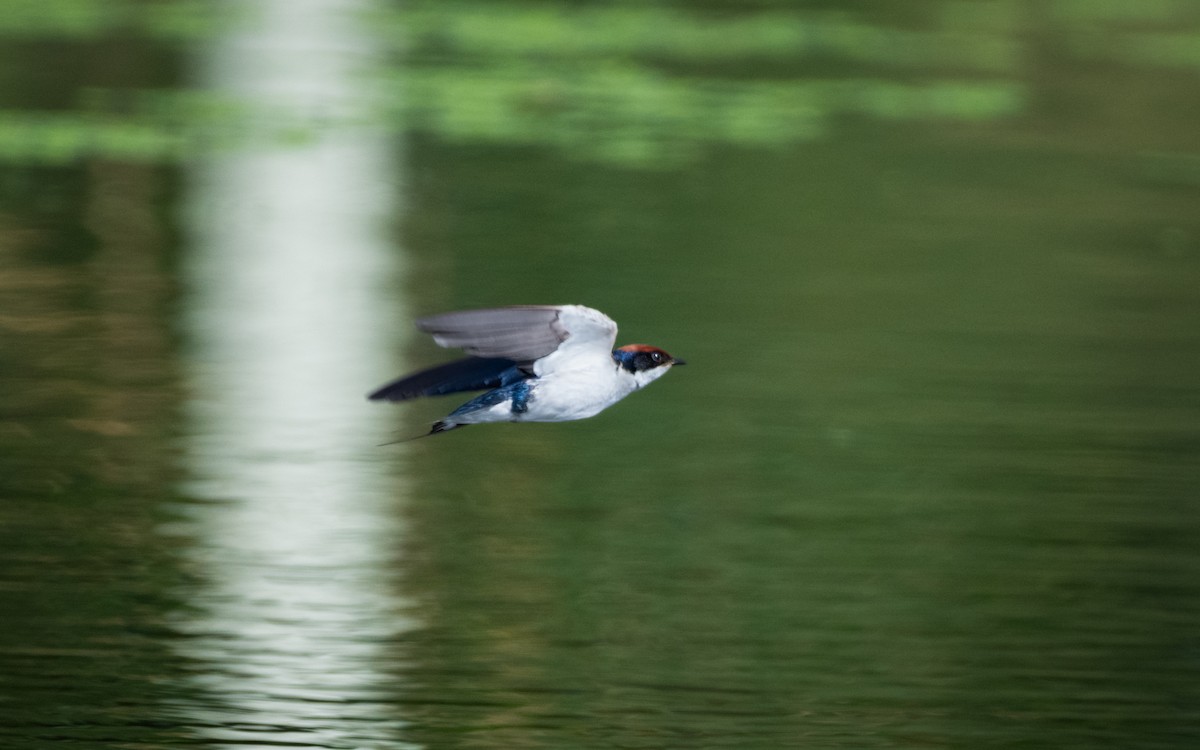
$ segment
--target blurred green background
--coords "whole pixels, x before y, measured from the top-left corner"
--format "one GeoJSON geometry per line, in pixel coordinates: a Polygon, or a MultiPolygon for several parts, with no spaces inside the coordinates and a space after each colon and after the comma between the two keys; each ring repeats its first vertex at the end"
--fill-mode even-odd
{"type": "Polygon", "coordinates": [[[9,0],[0,16],[0,738],[4,747],[623,748],[939,747],[1192,748],[1200,738],[1200,5],[1189,0],[863,0],[856,2],[375,2],[371,0],[9,0]],[[412,331],[412,318],[449,309],[521,303],[584,303],[621,323],[618,343],[652,342],[690,364],[591,421],[489,426],[391,447],[377,444],[421,433],[458,400],[381,407],[362,395],[398,374],[452,357],[412,331]]]}

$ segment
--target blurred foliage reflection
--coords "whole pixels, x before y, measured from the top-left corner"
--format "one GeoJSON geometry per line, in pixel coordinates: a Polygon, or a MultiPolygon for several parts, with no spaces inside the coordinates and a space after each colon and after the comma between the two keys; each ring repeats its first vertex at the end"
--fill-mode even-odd
{"type": "MultiPolygon", "coordinates": [[[[1185,2],[1105,3],[929,0],[901,5],[885,2],[858,4],[855,10],[798,9],[764,2],[757,11],[715,2],[687,9],[664,3],[643,6],[533,3],[415,2],[377,8],[363,18],[388,47],[384,59],[364,59],[362,74],[379,80],[375,124],[402,132],[421,131],[449,140],[555,146],[571,157],[641,166],[681,166],[715,144],[782,145],[823,137],[847,119],[985,122],[1027,114],[1065,72],[1055,61],[1106,60],[1192,72],[1200,66],[1200,41],[1194,4],[1185,2]]],[[[93,155],[142,160],[175,160],[238,144],[250,132],[284,142],[340,123],[321,112],[272,113],[254,103],[165,86],[144,70],[119,82],[97,72],[112,67],[113,42],[135,40],[155,48],[176,48],[255,20],[251,6],[94,0],[17,3],[0,18],[0,36],[8,37],[0,128],[0,159],[60,163],[93,155]],[[72,100],[44,109],[25,90],[36,55],[52,37],[93,44],[99,66],[79,69],[72,100]]]]}

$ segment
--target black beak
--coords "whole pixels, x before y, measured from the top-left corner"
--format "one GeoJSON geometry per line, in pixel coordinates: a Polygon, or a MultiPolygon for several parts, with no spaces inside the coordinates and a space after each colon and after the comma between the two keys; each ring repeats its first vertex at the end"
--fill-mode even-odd
{"type": "Polygon", "coordinates": [[[688,363],[684,360],[680,359],[673,359],[672,362],[673,365],[685,365],[688,363]]]}

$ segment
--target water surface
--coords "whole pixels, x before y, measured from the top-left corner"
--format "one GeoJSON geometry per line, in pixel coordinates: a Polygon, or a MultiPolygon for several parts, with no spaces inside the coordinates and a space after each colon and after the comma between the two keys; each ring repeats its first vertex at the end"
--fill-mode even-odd
{"type": "Polygon", "coordinates": [[[98,11],[69,34],[52,20],[11,20],[6,58],[26,72],[75,59],[40,88],[6,78],[0,228],[0,744],[13,747],[626,748],[934,747],[1189,748],[1200,739],[1200,468],[1200,233],[1190,6],[1048,3],[1043,13],[1000,3],[868,3],[851,14],[743,8],[704,16],[663,8],[641,21],[675,24],[657,47],[631,30],[632,9],[549,15],[531,4],[498,18],[483,5],[414,6],[409,17],[371,6],[269,3],[203,24],[153,8],[117,20],[98,11]],[[366,403],[362,394],[404,370],[447,356],[412,331],[411,318],[427,312],[514,302],[583,302],[621,323],[620,343],[653,342],[690,363],[595,419],[561,425],[492,425],[391,447],[457,405],[453,399],[394,407],[366,403]],[[525,46],[504,24],[543,30],[525,46]]]}

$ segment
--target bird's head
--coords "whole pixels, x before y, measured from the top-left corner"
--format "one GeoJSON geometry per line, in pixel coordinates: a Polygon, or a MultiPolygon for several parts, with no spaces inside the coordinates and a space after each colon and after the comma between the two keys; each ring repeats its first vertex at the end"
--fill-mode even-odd
{"type": "Polygon", "coordinates": [[[674,366],[686,364],[683,360],[677,359],[662,349],[644,344],[630,344],[618,348],[613,351],[613,357],[622,370],[634,377],[640,387],[660,377],[674,366]]]}

